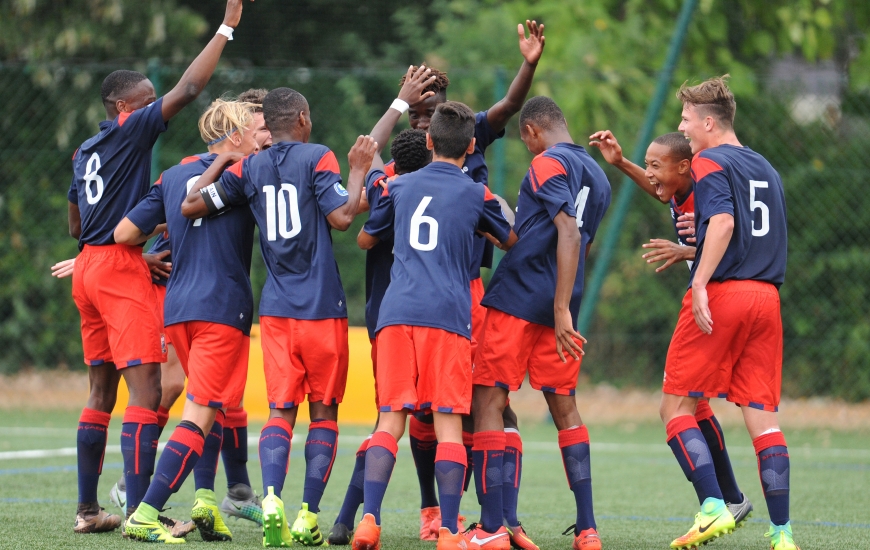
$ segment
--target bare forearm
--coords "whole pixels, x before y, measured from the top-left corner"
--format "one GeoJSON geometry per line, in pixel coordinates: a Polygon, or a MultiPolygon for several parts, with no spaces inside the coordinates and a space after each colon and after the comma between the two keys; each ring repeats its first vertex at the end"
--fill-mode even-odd
{"type": "Polygon", "coordinates": [[[380,154],[388,141],[393,130],[402,115],[397,109],[389,108],[372,129],[370,135],[377,143],[377,153],[380,154]]]}
{"type": "Polygon", "coordinates": [[[726,251],[733,233],[734,218],[728,214],[719,214],[712,217],[709,222],[704,240],[704,251],[697,267],[693,281],[693,287],[705,287],[721,261],[726,251]]]}
{"type": "Polygon", "coordinates": [[[502,131],[507,125],[511,117],[520,111],[525,101],[532,84],[534,76],[536,70],[536,66],[524,61],[519,71],[511,84],[505,97],[493,106],[488,112],[487,118],[489,123],[496,132],[502,131]]]}
{"type": "Polygon", "coordinates": [[[557,254],[557,274],[554,307],[555,311],[567,310],[572,296],[580,254],[581,242],[579,233],[575,225],[573,229],[569,226],[560,226],[558,230],[557,254]]]}
{"type": "Polygon", "coordinates": [[[162,109],[164,120],[169,120],[199,96],[209,81],[217,65],[228,39],[220,34],[215,34],[204,49],[195,59],[184,73],[174,88],[164,96],[162,109]]]}

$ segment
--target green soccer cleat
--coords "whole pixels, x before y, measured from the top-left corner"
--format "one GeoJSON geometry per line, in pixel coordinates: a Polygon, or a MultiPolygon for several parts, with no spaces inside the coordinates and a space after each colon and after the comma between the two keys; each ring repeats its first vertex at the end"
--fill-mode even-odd
{"type": "Polygon", "coordinates": [[[280,498],[274,494],[274,487],[267,487],[267,496],[262,500],[263,520],[263,546],[268,548],[271,547],[287,547],[292,546],[293,541],[288,524],[286,519],[284,505],[280,498]]]}
{"type": "Polygon", "coordinates": [[[800,550],[798,546],[794,543],[790,521],[784,525],[778,526],[771,523],[769,531],[764,536],[771,539],[770,542],[770,550],[800,550]]]}
{"type": "Polygon", "coordinates": [[[142,503],[132,515],[125,521],[125,536],[131,540],[153,543],[174,544],[183,544],[187,542],[182,538],[174,537],[161,522],[157,518],[158,511],[149,505],[142,503]]]}
{"type": "Polygon", "coordinates": [[[224,522],[217,505],[214,490],[198,489],[195,494],[195,502],[191,511],[191,518],[195,523],[200,532],[202,539],[207,542],[218,541],[232,541],[232,534],[224,522]]]}
{"type": "Polygon", "coordinates": [[[713,539],[733,532],[735,528],[734,518],[722,499],[707,498],[701,506],[701,511],[696,515],[694,524],[687,534],[674,540],[669,546],[674,550],[697,548],[713,539]]]}
{"type": "Polygon", "coordinates": [[[323,535],[318,526],[316,513],[309,512],[307,503],[303,503],[296,519],[291,529],[291,533],[293,540],[305,546],[319,546],[324,545],[324,540],[323,535]]]}

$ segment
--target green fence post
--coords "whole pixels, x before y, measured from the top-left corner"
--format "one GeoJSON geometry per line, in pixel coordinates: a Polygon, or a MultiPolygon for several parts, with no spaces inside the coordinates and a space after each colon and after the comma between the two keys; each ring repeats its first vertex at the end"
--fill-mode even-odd
{"type": "MultiPolygon", "coordinates": [[[[151,81],[155,89],[156,95],[159,99],[161,95],[161,73],[162,71],[160,61],[156,58],[151,58],[148,63],[148,77],[151,81]]],[[[156,181],[161,172],[160,153],[162,136],[160,136],[152,149],[151,158],[151,182],[156,181]]]]}
{"type": "MultiPolygon", "coordinates": [[[[494,169],[490,182],[490,186],[493,192],[498,195],[504,197],[505,190],[506,170],[506,139],[497,139],[493,145],[494,151],[493,165],[494,169]]],[[[505,97],[507,92],[506,83],[507,77],[505,69],[501,66],[495,67],[494,92],[494,102],[496,103],[505,97]]],[[[494,252],[493,263],[493,270],[497,266],[500,260],[504,255],[503,251],[496,248],[494,252]]]]}
{"type": "MultiPolygon", "coordinates": [[[[584,335],[589,328],[609,266],[623,226],[624,219],[629,209],[636,185],[626,176],[615,200],[615,207],[602,242],[600,255],[597,260],[588,286],[584,294],[578,318],[578,331],[584,335]]],[[[671,41],[664,66],[660,73],[654,97],[648,107],[643,126],[630,159],[636,164],[642,164],[646,147],[650,141],[670,84],[677,61],[680,55],[689,24],[697,4],[697,0],[685,0],[681,9],[675,31],[671,41]]]]}

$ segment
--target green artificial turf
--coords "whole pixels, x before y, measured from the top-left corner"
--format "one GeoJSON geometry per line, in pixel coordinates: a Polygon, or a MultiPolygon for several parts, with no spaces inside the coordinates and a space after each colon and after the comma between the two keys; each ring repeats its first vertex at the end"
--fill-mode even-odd
{"type": "MultiPolygon", "coordinates": [[[[658,425],[593,426],[588,426],[593,444],[592,458],[595,513],[605,549],[666,549],[672,539],[685,533],[699,507],[691,485],[686,481],[664,440],[664,428],[658,425]]],[[[39,548],[131,548],[135,543],[122,539],[120,533],[75,536],[72,531],[77,493],[75,455],[10,460],[1,454],[12,451],[74,447],[77,413],[5,412],[0,423],[0,548],[20,549],[39,548]]],[[[786,432],[791,456],[791,518],[796,541],[803,549],[870,548],[870,441],[866,434],[814,430],[786,432]]],[[[522,425],[525,449],[519,516],[533,540],[545,549],[571,547],[571,538],[560,533],[574,522],[574,501],[567,485],[553,425],[522,425]]],[[[435,549],[435,544],[417,541],[419,492],[407,441],[403,439],[395,471],[383,505],[383,549],[435,549]]],[[[747,526],[707,547],[722,549],[767,549],[767,516],[750,440],[743,429],[728,429],[725,434],[738,481],[756,508],[747,526]]],[[[337,459],[321,508],[320,527],[328,532],[341,504],[359,443],[368,430],[364,426],[342,426],[337,459]]],[[[294,445],[284,496],[290,518],[294,515],[301,498],[304,467],[303,444],[294,445]]],[[[250,522],[230,521],[235,540],[230,543],[213,543],[235,548],[260,548],[262,531],[250,522]]],[[[108,490],[121,474],[121,454],[107,452],[100,489],[101,503],[109,509],[108,490]]],[[[193,499],[193,476],[170,501],[169,516],[187,519],[193,499]]],[[[461,512],[473,522],[479,510],[473,489],[463,499],[461,512]]],[[[256,490],[260,491],[256,445],[251,446],[250,474],[256,490]]],[[[121,424],[115,418],[110,428],[109,445],[118,445],[121,424]]],[[[224,476],[221,466],[216,485],[219,500],[223,497],[224,476]]],[[[188,536],[188,544],[205,545],[196,532],[188,536]]],[[[249,433],[256,436],[260,426],[253,424],[249,433]]],[[[297,434],[304,439],[305,426],[298,426],[297,434]]]]}

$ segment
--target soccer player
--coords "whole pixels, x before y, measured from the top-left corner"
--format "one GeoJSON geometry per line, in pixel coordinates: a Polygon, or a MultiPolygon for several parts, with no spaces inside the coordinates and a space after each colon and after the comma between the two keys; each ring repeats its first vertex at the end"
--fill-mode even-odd
{"type": "Polygon", "coordinates": [[[154,466],[158,428],[156,412],[160,402],[160,363],[165,360],[165,349],[161,342],[163,330],[156,311],[156,298],[140,248],[114,243],[113,228],[149,190],[151,149],[171,118],[196,99],[209,80],[225,46],[241,16],[243,0],[228,0],[223,25],[171,91],[158,100],[152,83],[144,75],[131,71],[114,71],[102,82],[101,95],[108,119],[100,123],[100,132],[83,143],[73,156],[73,178],[68,196],[70,234],[78,239],[81,252],[74,265],[73,296],[82,318],[82,334],[85,363],[89,366],[90,396],[80,419],[77,438],[79,499],[74,532],[85,533],[109,531],[118,527],[122,519],[101,509],[96,496],[110,417],[116,398],[118,381],[123,374],[131,395],[125,412],[121,441],[127,487],[127,508],[138,506],[147,486],[154,466]]]}
{"type": "Polygon", "coordinates": [[[581,363],[583,337],[574,329],[584,286],[585,258],[612,197],[609,183],[600,167],[570,136],[563,113],[552,99],[535,96],[524,105],[519,119],[521,136],[529,151],[536,155],[520,188],[515,226],[520,241],[499,263],[482,303],[487,309],[482,341],[475,356],[473,413],[475,423],[474,446],[475,480],[481,508],[481,523],[465,535],[482,548],[510,549],[509,533],[502,523],[502,469],[506,443],[502,415],[508,392],[518,390],[527,372],[533,388],[543,391],[556,427],[566,473],[578,509],[574,527],[574,550],[596,550],[602,548],[593,516],[588,432],[579,415],[574,394],[581,363]]]}
{"type": "Polygon", "coordinates": [[[771,521],[767,535],[773,550],[796,550],[789,521],[789,453],[776,416],[781,391],[782,329],[778,289],[785,279],[787,236],[784,194],[779,174],[762,156],[741,144],[732,128],[737,105],[724,77],[712,78],[696,86],[682,86],[677,96],[683,104],[681,130],[689,140],[693,154],[692,175],[695,186],[696,255],[688,288],[667,356],[660,414],[667,427],[667,441],[686,476],[693,484],[702,508],[689,532],[671,542],[672,549],[693,548],[734,530],[735,518],[726,506],[708,444],[694,416],[698,397],[723,397],[740,406],[757,455],[760,478],[771,521]]]}
{"type": "MultiPolygon", "coordinates": [[[[660,272],[676,262],[686,261],[690,270],[696,253],[694,238],[683,234],[685,230],[680,226],[688,223],[687,218],[694,215],[694,187],[691,177],[691,146],[683,134],[676,132],[662,135],[655,139],[646,150],[646,171],[623,157],[621,147],[610,131],[601,131],[590,136],[590,146],[599,148],[608,163],[617,167],[628,176],[643,190],[661,202],[670,204],[671,214],[677,235],[678,243],[662,239],[652,239],[643,247],[655,249],[643,256],[648,263],[666,261],[655,272],[660,272]]],[[[739,489],[726,447],[723,432],[707,398],[700,398],[695,411],[695,418],[710,450],[716,474],[726,505],[734,517],[736,526],[742,526],[753,510],[751,502],[739,489]]],[[[694,235],[694,222],[688,234],[694,235]]]]}
{"type": "Polygon", "coordinates": [[[158,520],[158,513],[193,470],[197,493],[191,515],[205,541],[232,540],[232,535],[219,513],[214,490],[214,482],[223,434],[224,408],[238,407],[243,396],[247,373],[249,338],[253,314],[253,298],[249,279],[254,223],[248,209],[233,209],[213,219],[188,220],[181,215],[180,207],[189,189],[220,153],[243,156],[259,149],[252,132],[253,117],[247,104],[217,100],[203,113],[199,123],[200,134],[209,147],[209,153],[185,158],[180,164],[166,171],[141,202],[123,219],[114,232],[116,242],[135,244],[147,239],[159,224],[167,223],[173,244],[174,268],[168,283],[165,305],[165,323],[188,378],[187,397],[181,423],[176,427],[158,463],[154,478],[138,508],[126,522],[126,533],[129,538],[145,542],[177,543],[181,540],[171,535],[158,520]]]}
{"type": "Polygon", "coordinates": [[[346,300],[332,250],[330,229],[347,230],[358,210],[364,179],[375,151],[374,141],[361,135],[349,154],[350,170],[347,190],[343,186],[336,157],[326,146],[308,143],[312,125],[308,103],[302,95],[287,87],[270,91],[263,100],[264,117],[273,139],[272,148],[238,162],[218,177],[228,162],[216,160],[190,192],[182,210],[186,217],[195,218],[220,211],[224,206],[248,204],[257,222],[268,273],[259,308],[266,381],[271,414],[260,436],[260,459],[267,496],[263,499],[264,546],[288,546],[295,540],[304,545],[322,546],[324,539],[316,520],[320,501],[328,481],[337,448],[338,428],[338,406],[344,395],[348,364],[348,345],[346,300]],[[289,463],[290,443],[298,408],[307,393],[311,422],[305,447],[306,469],[302,507],[292,528],[288,528],[281,495],[289,463]]]}
{"type": "Polygon", "coordinates": [[[263,100],[268,93],[267,89],[257,89],[253,88],[241,93],[236,100],[243,103],[248,103],[253,105],[254,121],[254,128],[253,136],[261,151],[271,147],[272,143],[271,133],[265,123],[263,115],[262,104],[263,100]]]}
{"type": "Polygon", "coordinates": [[[418,171],[398,177],[387,185],[364,230],[372,236],[393,235],[394,260],[391,272],[391,280],[380,308],[377,330],[377,387],[380,418],[365,455],[364,516],[355,533],[352,547],[356,550],[374,550],[380,546],[380,508],[395,462],[398,439],[403,435],[408,412],[431,409],[438,441],[435,468],[442,513],[437,549],[441,550],[464,549],[469,547],[456,527],[466,465],[466,454],[462,441],[461,415],[469,412],[471,385],[471,298],[468,266],[474,262],[474,235],[477,230],[490,234],[507,248],[517,241],[497,202],[485,186],[470,179],[461,169],[466,155],[474,151],[474,113],[462,103],[447,102],[438,106],[428,129],[427,147],[433,149],[433,162],[418,171]]]}

